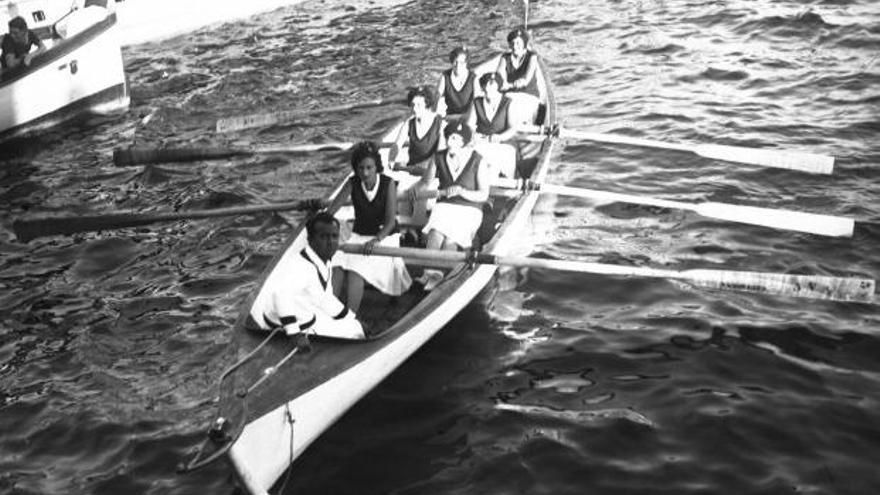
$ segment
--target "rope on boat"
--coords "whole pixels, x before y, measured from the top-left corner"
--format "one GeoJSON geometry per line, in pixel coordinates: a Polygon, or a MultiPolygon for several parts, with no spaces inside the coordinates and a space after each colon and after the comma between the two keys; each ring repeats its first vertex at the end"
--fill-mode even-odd
{"type": "Polygon", "coordinates": [[[288,465],[284,479],[279,489],[276,493],[282,494],[285,493],[285,489],[291,474],[291,467],[295,459],[294,452],[294,425],[296,421],[290,408],[289,403],[285,403],[285,416],[290,428],[289,458],[288,465]]]}
{"type": "Polygon", "coordinates": [[[279,326],[273,329],[267,337],[257,346],[245,356],[228,368],[222,373],[219,381],[222,382],[230,374],[248,361],[263,347],[283,328],[279,326]]]}
{"type": "Polygon", "coordinates": [[[262,376],[258,379],[248,388],[237,392],[237,395],[242,398],[246,397],[255,389],[269,378],[276,373],[277,369],[279,368],[289,360],[301,350],[306,350],[310,349],[310,343],[306,334],[301,333],[297,335],[297,340],[293,349],[274,365],[269,367],[264,370],[262,376]]]}
{"type": "MultiPolygon", "coordinates": [[[[205,440],[199,447],[190,461],[177,467],[177,472],[182,474],[192,472],[212,463],[226,453],[236,441],[242,432],[239,428],[234,437],[229,435],[229,420],[220,416],[211,427],[205,440]],[[222,445],[207,457],[202,458],[204,451],[210,443],[222,445]]],[[[247,388],[240,391],[236,394],[241,400],[242,418],[246,418],[248,411],[248,395],[271,376],[285,363],[301,350],[307,350],[311,347],[306,334],[300,334],[293,349],[273,366],[266,369],[261,377],[247,388]]],[[[227,376],[247,362],[277,334],[283,327],[277,327],[258,345],[244,357],[224,371],[220,379],[221,383],[227,376]]],[[[294,419],[288,408],[288,420],[291,425],[291,457],[293,454],[293,425],[294,419]]]]}

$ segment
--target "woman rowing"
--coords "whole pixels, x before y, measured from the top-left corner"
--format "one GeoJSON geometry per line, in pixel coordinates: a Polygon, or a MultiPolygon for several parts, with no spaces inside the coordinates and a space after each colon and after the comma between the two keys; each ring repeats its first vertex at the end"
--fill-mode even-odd
{"type": "MultiPolygon", "coordinates": [[[[364,243],[366,255],[378,244],[394,247],[400,247],[400,236],[397,232],[397,189],[395,181],[383,173],[382,159],[377,145],[366,140],[354,146],[351,158],[351,165],[354,173],[344,185],[336,200],[340,204],[349,197],[354,208],[354,224],[351,236],[345,241],[351,243],[364,243]]],[[[333,286],[337,297],[344,302],[351,311],[357,312],[360,307],[366,282],[387,295],[397,296],[408,290],[411,284],[411,279],[402,258],[382,257],[370,257],[339,251],[334,258],[333,286]]]]}
{"type": "Polygon", "coordinates": [[[395,164],[403,147],[408,145],[408,157],[405,165],[393,165],[391,169],[407,171],[411,176],[400,176],[400,188],[403,196],[410,199],[401,202],[400,213],[410,217],[413,224],[422,225],[427,221],[428,200],[418,198],[420,179],[433,160],[436,152],[446,147],[442,131],[444,123],[443,118],[433,111],[435,100],[431,87],[420,86],[408,90],[407,99],[413,114],[401,127],[389,154],[389,162],[395,164]]]}
{"type": "MultiPolygon", "coordinates": [[[[483,219],[483,206],[488,199],[490,180],[487,168],[483,165],[481,155],[475,152],[470,144],[471,138],[471,129],[462,123],[448,125],[444,131],[447,141],[447,149],[437,153],[435,160],[431,162],[422,179],[427,184],[435,178],[439,180],[438,198],[427,224],[422,231],[427,234],[427,249],[457,250],[470,248],[483,219]]],[[[419,280],[424,286],[425,290],[431,290],[442,281],[444,275],[442,271],[434,269],[427,269],[419,280]]]]}
{"type": "MultiPolygon", "coordinates": [[[[394,164],[399,157],[399,152],[408,145],[408,157],[404,168],[414,175],[421,175],[437,151],[445,146],[442,133],[443,119],[433,109],[435,105],[435,99],[430,87],[420,86],[408,90],[407,101],[412,111],[412,115],[401,128],[391,150],[389,161],[394,164]]],[[[397,170],[401,167],[393,167],[397,170]]]]}
{"type": "Polygon", "coordinates": [[[442,96],[438,99],[437,110],[438,114],[446,117],[447,121],[459,119],[469,110],[475,95],[476,78],[474,73],[468,68],[468,50],[463,47],[456,47],[449,53],[449,61],[452,67],[443,72],[438,83],[437,92],[442,96]]]}
{"type": "Polygon", "coordinates": [[[476,150],[489,160],[494,171],[493,175],[502,175],[513,178],[515,173],[516,165],[516,150],[514,146],[508,143],[516,134],[518,129],[513,123],[510,113],[511,99],[501,93],[502,77],[497,73],[485,73],[478,80],[484,96],[474,98],[472,105],[464,121],[469,128],[475,132],[476,150]]]}
{"type": "Polygon", "coordinates": [[[537,54],[528,49],[529,35],[523,28],[515,28],[507,36],[509,51],[501,56],[497,72],[502,75],[503,83],[501,88],[512,101],[511,109],[513,121],[517,124],[533,124],[536,119],[540,102],[540,93],[537,74],[538,68],[538,61],[537,54]]]}

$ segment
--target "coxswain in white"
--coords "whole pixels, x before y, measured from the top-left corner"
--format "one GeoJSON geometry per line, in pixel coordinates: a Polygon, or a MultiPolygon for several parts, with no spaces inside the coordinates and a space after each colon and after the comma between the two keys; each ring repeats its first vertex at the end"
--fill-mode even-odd
{"type": "Polygon", "coordinates": [[[345,305],[335,297],[332,285],[332,259],[339,246],[340,224],[330,213],[320,212],[307,222],[308,245],[299,251],[290,249],[269,276],[250,311],[251,320],[262,330],[272,330],[282,326],[287,335],[304,334],[347,339],[365,339],[365,334],[362,325],[345,305]]]}

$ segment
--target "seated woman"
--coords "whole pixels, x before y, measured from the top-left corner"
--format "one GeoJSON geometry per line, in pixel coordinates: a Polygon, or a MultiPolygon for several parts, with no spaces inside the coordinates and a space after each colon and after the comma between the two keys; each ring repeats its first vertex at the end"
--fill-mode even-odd
{"type": "MultiPolygon", "coordinates": [[[[400,247],[400,236],[397,232],[397,189],[394,180],[383,174],[382,161],[377,144],[365,141],[355,145],[352,153],[351,164],[354,173],[345,184],[335,202],[341,203],[350,197],[355,215],[353,231],[346,243],[365,243],[365,254],[369,254],[373,246],[380,244],[393,247],[400,247]]],[[[397,296],[408,290],[411,284],[411,279],[402,259],[382,256],[368,256],[339,252],[334,257],[335,264],[333,285],[339,298],[354,312],[358,311],[363,297],[365,282],[386,294],[397,296]]]]}
{"type": "Polygon", "coordinates": [[[456,47],[449,53],[449,61],[453,67],[442,72],[438,85],[437,90],[440,97],[437,104],[437,113],[446,117],[448,122],[460,118],[468,112],[475,95],[476,78],[474,73],[468,68],[468,53],[465,47],[456,47]]]}
{"type": "Polygon", "coordinates": [[[512,99],[511,112],[511,118],[516,125],[529,124],[534,124],[536,119],[540,102],[540,93],[537,74],[538,68],[537,54],[528,49],[529,35],[523,28],[516,28],[508,34],[507,39],[510,51],[502,54],[497,71],[502,76],[503,82],[501,90],[512,99]]]}
{"type": "Polygon", "coordinates": [[[465,118],[465,122],[468,127],[475,131],[476,141],[475,149],[488,160],[494,176],[502,175],[510,178],[514,178],[516,167],[516,150],[513,145],[505,143],[516,135],[518,128],[513,125],[510,114],[511,99],[500,92],[502,77],[497,73],[487,73],[480,76],[479,83],[484,96],[475,98],[468,113],[465,118]]]}
{"type": "Polygon", "coordinates": [[[411,88],[407,95],[407,101],[412,111],[412,115],[401,128],[389,155],[389,160],[392,164],[398,162],[398,154],[403,147],[408,145],[408,158],[405,165],[406,170],[415,175],[421,175],[424,171],[436,152],[444,147],[444,143],[441,130],[444,124],[442,117],[434,111],[435,99],[430,87],[425,86],[411,88]]]}
{"type": "Polygon", "coordinates": [[[389,154],[389,162],[395,163],[402,148],[408,144],[408,157],[405,166],[392,165],[392,169],[408,171],[413,177],[400,176],[400,188],[403,196],[408,199],[401,202],[400,214],[410,216],[413,224],[422,225],[426,222],[429,201],[415,198],[417,190],[415,186],[419,183],[418,179],[425,171],[438,150],[445,148],[445,142],[442,131],[444,124],[443,118],[432,110],[435,102],[431,87],[421,86],[409,90],[407,99],[412,111],[412,115],[401,128],[389,154]]]}
{"type": "MultiPolygon", "coordinates": [[[[422,180],[427,183],[436,177],[439,181],[438,200],[423,231],[427,236],[427,249],[457,250],[470,248],[482,221],[483,213],[482,208],[488,199],[490,181],[486,167],[482,164],[482,157],[470,146],[471,130],[462,123],[446,126],[447,149],[438,153],[431,163],[422,180]]],[[[443,280],[443,271],[427,268],[419,280],[424,286],[425,290],[431,290],[443,280]]]]}

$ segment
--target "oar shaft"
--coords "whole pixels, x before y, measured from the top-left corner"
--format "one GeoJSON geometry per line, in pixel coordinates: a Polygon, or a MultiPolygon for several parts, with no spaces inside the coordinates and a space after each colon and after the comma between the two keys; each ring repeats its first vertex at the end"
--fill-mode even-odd
{"type": "Polygon", "coordinates": [[[216,125],[216,132],[221,133],[273,125],[280,122],[285,122],[297,118],[320,114],[347,111],[380,106],[396,103],[401,103],[405,101],[399,98],[378,98],[376,99],[357,103],[317,108],[308,110],[283,111],[255,114],[219,119],[216,125]]]}
{"type": "Polygon", "coordinates": [[[629,145],[641,147],[672,150],[693,153],[706,158],[734,162],[820,174],[830,174],[833,170],[834,158],[830,156],[788,151],[761,149],[723,145],[686,145],[613,134],[607,134],[566,129],[560,129],[560,137],[598,142],[629,145]]]}
{"type": "MultiPolygon", "coordinates": [[[[412,248],[396,248],[384,246],[375,246],[370,254],[428,261],[465,262],[567,271],[591,274],[671,279],[684,281],[708,288],[773,294],[798,297],[847,301],[870,302],[874,301],[875,281],[871,279],[834,277],[701,269],[679,271],[588,262],[545,259],[529,257],[499,256],[481,253],[474,256],[458,251],[443,251],[412,248]]],[[[348,244],[341,247],[343,251],[351,253],[363,253],[364,246],[359,244],[348,244]]]]}
{"type": "MultiPolygon", "coordinates": [[[[690,203],[597,190],[542,183],[528,183],[527,188],[549,193],[587,198],[600,201],[620,202],[692,211],[702,216],[727,221],[834,237],[848,237],[853,235],[855,221],[848,218],[778,209],[736,205],[714,202],[690,203]]],[[[499,179],[492,183],[498,186],[514,188],[522,186],[520,182],[509,179],[499,179]]]]}

